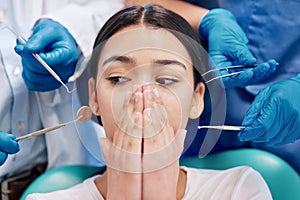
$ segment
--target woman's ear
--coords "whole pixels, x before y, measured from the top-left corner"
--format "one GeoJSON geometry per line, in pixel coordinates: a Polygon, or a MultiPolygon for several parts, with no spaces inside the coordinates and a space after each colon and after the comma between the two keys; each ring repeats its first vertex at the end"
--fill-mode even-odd
{"type": "Polygon", "coordinates": [[[91,77],[88,82],[89,94],[89,106],[91,109],[94,115],[95,114],[96,116],[100,116],[101,113],[99,108],[98,103],[95,87],[95,79],[91,77]]]}
{"type": "Polygon", "coordinates": [[[203,111],[204,109],[204,99],[205,87],[204,83],[198,83],[194,91],[193,97],[192,104],[190,112],[190,116],[188,116],[192,119],[195,119],[199,117],[203,111]]]}

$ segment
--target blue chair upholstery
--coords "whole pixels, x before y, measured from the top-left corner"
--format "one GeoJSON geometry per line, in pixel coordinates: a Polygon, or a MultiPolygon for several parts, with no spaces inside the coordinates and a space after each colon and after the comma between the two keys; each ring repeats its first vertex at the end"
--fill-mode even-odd
{"type": "MultiPolygon", "coordinates": [[[[208,169],[220,169],[220,170],[243,165],[249,166],[261,173],[268,185],[273,196],[274,200],[300,200],[300,178],[297,172],[286,162],[277,156],[266,151],[255,149],[239,149],[237,150],[231,150],[209,155],[203,158],[193,157],[184,158],[180,162],[181,165],[189,167],[208,169]]],[[[65,166],[46,171],[46,172],[37,178],[26,190],[20,200],[24,200],[28,194],[35,193],[44,193],[67,188],[77,184],[89,177],[97,173],[104,173],[105,168],[86,166],[65,166]]]]}

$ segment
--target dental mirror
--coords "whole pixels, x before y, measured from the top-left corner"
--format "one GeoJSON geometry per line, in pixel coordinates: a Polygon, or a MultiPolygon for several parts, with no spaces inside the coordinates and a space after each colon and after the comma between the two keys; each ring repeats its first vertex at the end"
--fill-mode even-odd
{"type": "Polygon", "coordinates": [[[83,122],[85,122],[91,119],[92,115],[92,113],[91,109],[87,106],[82,106],[77,112],[77,119],[64,123],[60,124],[37,131],[27,134],[23,136],[18,137],[14,140],[17,141],[18,141],[26,139],[40,135],[44,134],[46,133],[60,128],[74,123],[78,121],[83,122]]]}

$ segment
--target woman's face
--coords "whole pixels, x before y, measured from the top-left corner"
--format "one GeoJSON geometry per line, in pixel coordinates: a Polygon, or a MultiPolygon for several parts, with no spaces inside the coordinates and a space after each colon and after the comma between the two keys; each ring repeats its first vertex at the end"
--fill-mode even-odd
{"type": "Polygon", "coordinates": [[[90,102],[90,106],[95,114],[101,116],[102,122],[106,132],[107,137],[112,138],[116,130],[119,126],[120,119],[127,111],[124,105],[129,96],[133,96],[136,90],[143,92],[147,88],[154,89],[158,92],[164,109],[164,121],[168,123],[173,129],[175,134],[180,129],[185,129],[186,124],[189,117],[196,118],[201,114],[203,107],[204,83],[199,83],[194,91],[193,70],[191,59],[185,48],[176,37],[166,30],[149,28],[139,25],[133,25],[125,28],[119,31],[108,40],[102,49],[98,64],[98,72],[96,82],[92,78],[89,82],[90,102]]]}

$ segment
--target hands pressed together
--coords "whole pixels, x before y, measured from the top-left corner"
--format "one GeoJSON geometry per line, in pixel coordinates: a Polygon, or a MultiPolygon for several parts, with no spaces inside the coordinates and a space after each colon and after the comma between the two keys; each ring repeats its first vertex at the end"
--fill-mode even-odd
{"type": "Polygon", "coordinates": [[[100,142],[108,169],[108,197],[114,199],[115,195],[121,195],[126,199],[155,199],[158,197],[161,199],[175,199],[177,183],[179,172],[179,157],[183,149],[183,144],[185,136],[185,130],[181,130],[176,133],[169,124],[165,109],[158,91],[155,86],[149,85],[139,87],[130,93],[123,103],[124,115],[118,118],[118,128],[113,137],[112,141],[107,138],[100,139],[100,142]],[[164,192],[160,193],[162,187],[164,192]]]}

